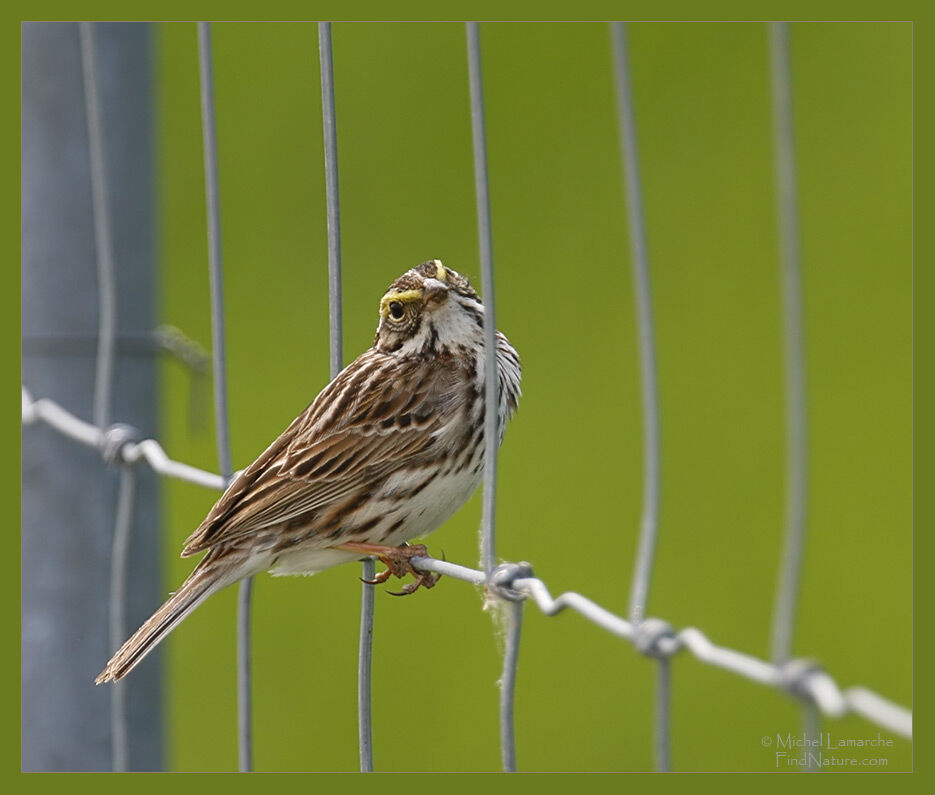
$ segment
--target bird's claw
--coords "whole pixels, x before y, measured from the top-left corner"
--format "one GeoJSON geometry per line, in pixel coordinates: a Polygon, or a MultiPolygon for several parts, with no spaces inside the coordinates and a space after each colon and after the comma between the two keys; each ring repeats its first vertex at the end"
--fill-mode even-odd
{"type": "Polygon", "coordinates": [[[414,593],[419,587],[432,588],[438,581],[442,575],[436,573],[424,572],[417,572],[413,569],[415,580],[402,586],[401,591],[397,592],[386,591],[389,594],[395,596],[405,596],[414,593]]]}
{"type": "Polygon", "coordinates": [[[372,585],[382,584],[392,576],[402,579],[409,574],[414,575],[415,581],[405,584],[399,592],[387,592],[395,596],[403,596],[412,594],[421,587],[432,588],[442,576],[436,573],[418,571],[412,566],[411,559],[415,557],[428,557],[427,548],[422,544],[391,547],[358,543],[348,543],[341,548],[368,552],[378,558],[387,568],[378,574],[371,580],[360,578],[362,582],[372,585]]]}
{"type": "Polygon", "coordinates": [[[359,578],[362,583],[373,585],[381,584],[387,581],[392,574],[392,572],[388,569],[375,575],[374,579],[370,580],[362,577],[359,578]]]}

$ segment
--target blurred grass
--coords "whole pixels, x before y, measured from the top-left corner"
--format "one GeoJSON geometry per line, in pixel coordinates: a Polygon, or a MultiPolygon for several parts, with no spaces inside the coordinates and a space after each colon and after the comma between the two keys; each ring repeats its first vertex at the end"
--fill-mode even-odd
{"type": "MultiPolygon", "coordinates": [[[[660,377],[663,491],[660,540],[648,612],[704,630],[715,641],[765,658],[783,523],[784,456],[782,350],[766,28],[758,23],[635,23],[630,26],[632,68],[645,195],[660,377]]],[[[624,614],[640,510],[641,442],[638,367],[608,32],[605,24],[498,23],[482,25],[499,325],[523,355],[524,396],[501,453],[499,555],[530,561],[554,593],[573,588],[624,614]]],[[[795,653],[822,660],[842,685],[865,684],[906,705],[911,701],[910,25],[906,23],[799,23],[791,26],[805,295],[810,441],[810,523],[795,653]]],[[[232,443],[235,468],[247,465],[326,384],[328,368],[326,239],[316,31],[314,24],[218,23],[214,35],[232,443]]],[[[344,270],[345,362],[370,346],[380,294],[406,268],[434,256],[479,282],[463,25],[451,23],[334,24],[344,270]]],[[[478,590],[447,580],[432,592],[396,601],[377,592],[374,675],[375,765],[380,770],[486,770],[499,768],[496,716],[499,651],[478,590]]],[[[255,744],[258,770],[356,770],[356,681],[360,568],[352,565],[306,579],[257,578],[254,616],[255,744]]],[[[653,667],[627,646],[572,615],[547,618],[527,609],[516,707],[519,766],[529,771],[650,769],[653,667]]],[[[162,317],[210,347],[195,26],[171,22],[159,26],[162,317]]],[[[227,589],[193,614],[169,641],[169,745],[172,770],[235,769],[234,589],[227,589]]],[[[673,765],[680,770],[775,770],[760,736],[800,730],[799,711],[789,699],[686,658],[673,663],[673,765]]],[[[213,435],[189,428],[187,375],[171,363],[163,366],[163,436],[171,456],[216,469],[213,435]]],[[[217,496],[189,485],[167,482],[167,590],[175,587],[190,567],[175,554],[217,496]]],[[[478,497],[429,540],[452,561],[477,563],[478,497]]],[[[852,718],[824,726],[842,737],[875,735],[869,724],[852,718]]],[[[910,769],[910,745],[898,740],[887,769],[910,769]]]]}

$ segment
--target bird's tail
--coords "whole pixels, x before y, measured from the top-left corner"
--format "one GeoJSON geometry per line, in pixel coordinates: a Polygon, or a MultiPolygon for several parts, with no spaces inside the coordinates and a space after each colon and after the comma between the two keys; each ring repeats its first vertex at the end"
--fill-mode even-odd
{"type": "Polygon", "coordinates": [[[240,573],[236,567],[215,564],[213,550],[199,564],[182,585],[118,650],[95,680],[95,684],[119,680],[127,674],[192,611],[211,595],[239,578],[240,573]]]}

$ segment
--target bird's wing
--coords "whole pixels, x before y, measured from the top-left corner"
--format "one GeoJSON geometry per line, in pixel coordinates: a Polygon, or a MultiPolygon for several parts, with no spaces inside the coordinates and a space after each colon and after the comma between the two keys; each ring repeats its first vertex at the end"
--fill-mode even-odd
{"type": "Polygon", "coordinates": [[[318,511],[362,490],[364,486],[404,466],[425,460],[437,444],[437,433],[451,418],[455,403],[455,391],[465,382],[454,363],[434,367],[427,373],[419,362],[401,362],[371,350],[342,372],[290,426],[230,486],[188,540],[181,555],[187,556],[219,544],[238,541],[260,529],[274,527],[309,512],[318,511]]]}

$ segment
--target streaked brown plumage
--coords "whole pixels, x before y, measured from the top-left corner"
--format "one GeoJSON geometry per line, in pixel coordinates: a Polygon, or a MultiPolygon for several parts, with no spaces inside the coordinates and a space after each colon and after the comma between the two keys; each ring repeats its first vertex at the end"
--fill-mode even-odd
{"type": "MultiPolygon", "coordinates": [[[[269,569],[273,574],[310,574],[361,557],[367,545],[396,546],[435,530],[467,500],[481,482],[483,464],[484,378],[483,305],[468,281],[435,259],[410,270],[392,284],[380,302],[380,319],[373,346],[343,370],[265,451],[236,478],[187,541],[181,556],[208,551],[187,580],[116,653],[95,682],[121,679],[186,616],[210,595],[238,580],[269,569]]],[[[500,438],[519,398],[520,366],[518,356],[506,337],[497,332],[500,438]]]]}

